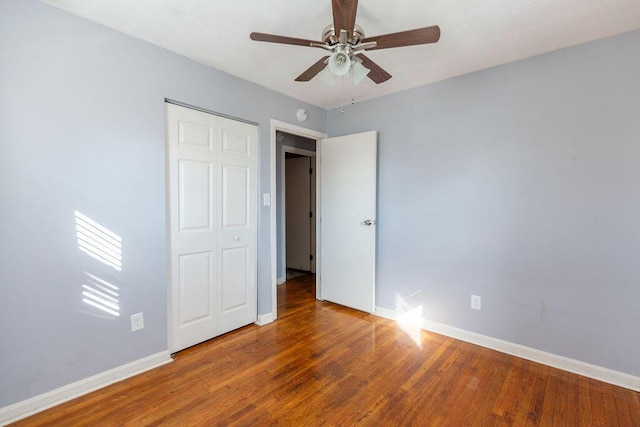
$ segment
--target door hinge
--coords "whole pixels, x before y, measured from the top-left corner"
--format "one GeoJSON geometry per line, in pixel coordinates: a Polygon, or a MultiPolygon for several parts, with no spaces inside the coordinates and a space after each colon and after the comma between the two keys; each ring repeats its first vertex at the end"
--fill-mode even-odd
{"type": "Polygon", "coordinates": [[[313,170],[311,167],[309,170],[309,171],[310,176],[313,172],[313,170]]]}
{"type": "Polygon", "coordinates": [[[309,217],[312,218],[313,218],[313,212],[309,212],[309,217]]]}
{"type": "Polygon", "coordinates": [[[309,258],[310,261],[313,261],[313,255],[310,255],[309,258]]]}

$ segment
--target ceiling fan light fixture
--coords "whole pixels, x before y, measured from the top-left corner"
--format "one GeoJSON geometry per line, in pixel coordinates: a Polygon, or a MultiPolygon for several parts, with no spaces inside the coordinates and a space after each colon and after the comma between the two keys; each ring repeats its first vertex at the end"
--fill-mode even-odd
{"type": "Polygon", "coordinates": [[[358,85],[368,74],[371,70],[362,65],[362,63],[358,61],[353,61],[353,64],[351,68],[351,72],[353,83],[354,85],[358,85]]]}
{"type": "Polygon", "coordinates": [[[329,58],[328,67],[331,72],[332,73],[337,76],[342,76],[348,73],[351,67],[351,60],[348,54],[342,51],[335,51],[329,58]]]}
{"type": "Polygon", "coordinates": [[[335,78],[333,74],[329,69],[329,66],[326,66],[318,75],[323,83],[324,83],[328,86],[333,87],[335,84],[335,78]]]}

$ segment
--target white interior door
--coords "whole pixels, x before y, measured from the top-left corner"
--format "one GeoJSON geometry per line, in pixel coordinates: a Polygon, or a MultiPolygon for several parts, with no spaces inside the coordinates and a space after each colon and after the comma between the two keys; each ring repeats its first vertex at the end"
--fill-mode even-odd
{"type": "Polygon", "coordinates": [[[321,298],[333,302],[367,312],[373,312],[375,295],[375,243],[377,155],[377,132],[372,131],[357,134],[321,140],[319,172],[321,208],[320,215],[320,237],[321,265],[320,270],[321,298]]]}
{"type": "Polygon", "coordinates": [[[285,196],[286,214],[286,267],[306,271],[311,271],[311,225],[312,219],[310,215],[311,209],[311,185],[310,164],[310,157],[296,157],[285,160],[285,166],[286,192],[285,196]]]}
{"type": "Polygon", "coordinates": [[[169,349],[174,352],[255,321],[256,317],[256,295],[257,207],[256,203],[257,127],[167,103],[167,164],[169,195],[169,349]]]}

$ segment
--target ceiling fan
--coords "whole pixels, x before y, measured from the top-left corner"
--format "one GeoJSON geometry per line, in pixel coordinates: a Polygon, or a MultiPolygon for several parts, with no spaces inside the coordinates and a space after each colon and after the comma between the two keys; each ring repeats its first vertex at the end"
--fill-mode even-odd
{"type": "Polygon", "coordinates": [[[309,81],[320,73],[323,80],[330,84],[322,74],[330,74],[341,77],[351,71],[356,84],[366,75],[377,84],[383,83],[392,77],[388,72],[364,55],[364,51],[433,43],[437,42],[440,37],[440,30],[439,26],[433,26],[372,37],[366,37],[362,28],[355,24],[358,0],[332,0],[333,23],[326,27],[322,35],[322,41],[318,41],[254,32],[249,35],[252,40],[259,41],[285,44],[320,48],[331,52],[329,56],[324,56],[301,74],[294,80],[301,82],[309,81]]]}

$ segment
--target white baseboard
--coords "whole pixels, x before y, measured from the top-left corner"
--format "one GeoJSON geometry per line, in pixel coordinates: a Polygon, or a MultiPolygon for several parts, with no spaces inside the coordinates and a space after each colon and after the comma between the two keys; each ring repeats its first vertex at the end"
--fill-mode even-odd
{"type": "Polygon", "coordinates": [[[285,283],[286,279],[283,277],[278,277],[277,280],[277,285],[281,285],[285,283]]]}
{"type": "MultiPolygon", "coordinates": [[[[591,364],[577,360],[539,350],[477,333],[464,330],[443,324],[422,319],[422,329],[461,340],[467,342],[532,361],[594,379],[640,392],[640,377],[591,364]]],[[[392,320],[396,320],[396,311],[375,306],[374,314],[392,320]]]]}
{"type": "Polygon", "coordinates": [[[48,392],[0,409],[0,425],[5,425],[16,421],[72,399],[157,367],[173,361],[168,351],[163,351],[155,354],[129,363],[98,374],[78,381],[48,392]]]}
{"type": "Polygon", "coordinates": [[[255,323],[259,326],[263,326],[267,324],[271,323],[275,320],[274,316],[272,312],[266,314],[260,315],[257,316],[257,320],[255,323]]]}

